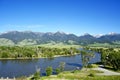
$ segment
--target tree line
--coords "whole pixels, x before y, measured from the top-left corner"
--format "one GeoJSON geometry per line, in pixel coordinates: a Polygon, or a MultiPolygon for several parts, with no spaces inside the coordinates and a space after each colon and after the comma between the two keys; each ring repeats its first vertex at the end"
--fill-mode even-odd
{"type": "Polygon", "coordinates": [[[0,58],[17,58],[15,59],[20,58],[33,58],[44,57],[51,58],[57,55],[75,55],[75,54],[80,52],[79,49],[73,48],[74,47],[68,48],[50,48],[38,46],[39,47],[28,47],[14,46],[0,46],[0,58]]]}

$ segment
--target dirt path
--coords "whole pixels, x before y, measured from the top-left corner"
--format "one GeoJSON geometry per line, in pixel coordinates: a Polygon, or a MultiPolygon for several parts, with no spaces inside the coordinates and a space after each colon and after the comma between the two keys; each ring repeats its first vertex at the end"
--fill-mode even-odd
{"type": "Polygon", "coordinates": [[[112,71],[99,67],[97,68],[93,68],[93,70],[96,70],[103,71],[103,73],[98,73],[95,75],[109,75],[107,76],[112,75],[120,75],[120,73],[112,71]]]}

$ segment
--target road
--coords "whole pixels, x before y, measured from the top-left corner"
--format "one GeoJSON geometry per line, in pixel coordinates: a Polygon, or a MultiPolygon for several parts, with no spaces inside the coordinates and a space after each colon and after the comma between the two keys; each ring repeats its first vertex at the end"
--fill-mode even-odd
{"type": "Polygon", "coordinates": [[[99,67],[97,68],[93,68],[93,70],[98,70],[104,72],[102,73],[98,73],[95,75],[107,75],[105,76],[109,75],[107,76],[112,75],[120,75],[120,73],[112,71],[99,67]]]}

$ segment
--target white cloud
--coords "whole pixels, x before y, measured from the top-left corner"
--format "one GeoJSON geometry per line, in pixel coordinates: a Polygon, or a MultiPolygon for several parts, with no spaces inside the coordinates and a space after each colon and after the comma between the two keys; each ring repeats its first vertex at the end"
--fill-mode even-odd
{"type": "Polygon", "coordinates": [[[31,29],[44,27],[46,26],[38,24],[30,25],[20,25],[12,24],[8,24],[6,25],[2,25],[2,28],[15,29],[31,29]]]}

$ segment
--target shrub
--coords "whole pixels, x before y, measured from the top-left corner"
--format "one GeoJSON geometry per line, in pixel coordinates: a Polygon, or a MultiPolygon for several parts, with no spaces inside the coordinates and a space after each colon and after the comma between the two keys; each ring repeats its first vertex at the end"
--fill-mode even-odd
{"type": "Polygon", "coordinates": [[[88,63],[87,68],[95,68],[99,66],[95,64],[94,64],[89,64],[88,63]]]}
{"type": "Polygon", "coordinates": [[[59,74],[61,72],[60,68],[56,68],[56,74],[59,74]]]}
{"type": "Polygon", "coordinates": [[[52,67],[47,67],[46,70],[46,75],[49,76],[52,74],[52,67]]]}
{"type": "Polygon", "coordinates": [[[92,64],[88,64],[87,67],[88,68],[93,68],[92,64]]]}
{"type": "Polygon", "coordinates": [[[91,72],[88,76],[92,77],[96,76],[92,73],[91,72]]]}
{"type": "Polygon", "coordinates": [[[40,79],[40,72],[35,72],[34,76],[30,79],[32,80],[36,80],[40,79]]]}

